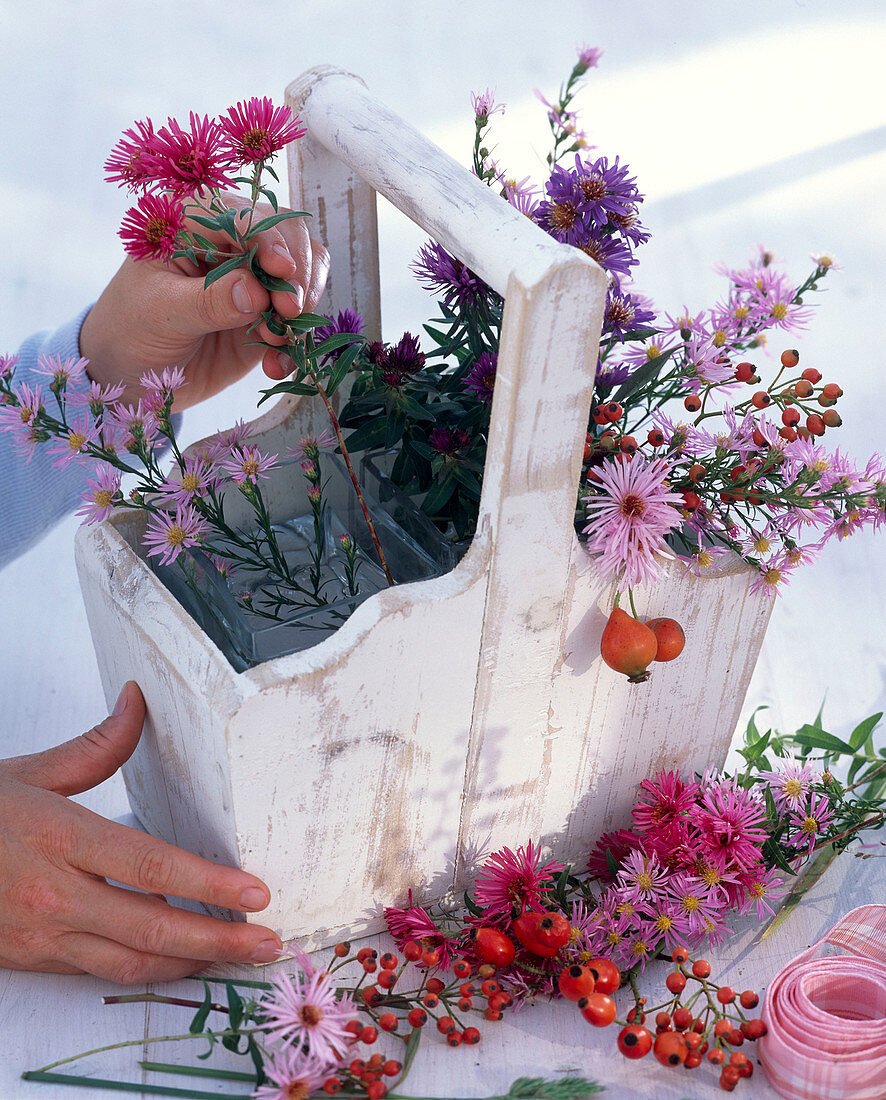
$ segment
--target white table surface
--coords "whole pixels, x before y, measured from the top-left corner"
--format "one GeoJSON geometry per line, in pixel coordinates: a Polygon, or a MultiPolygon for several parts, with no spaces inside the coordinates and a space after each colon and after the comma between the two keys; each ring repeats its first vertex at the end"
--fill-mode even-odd
{"type": "MultiPolygon", "coordinates": [[[[802,279],[810,251],[833,250],[842,263],[808,333],[789,344],[846,390],[839,408],[846,424],[831,440],[863,460],[882,445],[886,348],[881,332],[886,303],[886,223],[882,198],[886,164],[886,99],[881,78],[886,26],[880,0],[808,0],[803,4],[758,0],[712,5],[706,0],[637,0],[629,6],[602,0],[546,16],[532,0],[493,0],[473,6],[471,22],[454,26],[445,5],[308,0],[299,6],[273,0],[254,7],[256,33],[274,30],[272,44],[243,50],[243,7],[224,0],[182,6],[166,0],[125,10],[108,0],[83,5],[39,0],[27,5],[0,5],[5,55],[0,71],[0,145],[16,152],[0,166],[0,199],[41,217],[6,220],[0,310],[5,351],[38,327],[60,323],[96,296],[120,261],[114,230],[126,198],[101,183],[100,163],[132,118],[209,110],[253,94],[280,97],[285,84],[309,66],[332,61],[364,76],[374,91],[462,161],[468,156],[472,129],[466,94],[490,84],[510,107],[500,126],[503,159],[528,175],[526,126],[540,152],[545,146],[532,86],[553,92],[580,42],[600,44],[607,54],[584,94],[585,121],[601,151],[628,160],[648,197],[644,217],[656,236],[643,250],[638,287],[669,312],[712,305],[724,285],[711,270],[717,260],[741,267],[762,240],[802,279]]],[[[766,704],[773,721],[792,727],[812,718],[826,692],[825,725],[840,735],[886,703],[886,558],[881,537],[864,533],[833,547],[789,589],[776,608],[745,709],[766,704]]],[[[74,520],[67,520],[0,575],[0,755],[32,751],[80,733],[107,714],[73,566],[74,520]]],[[[614,1099],[720,1096],[711,1067],[670,1073],[650,1060],[629,1064],[615,1051],[615,1029],[596,1033],[568,1005],[541,1005],[487,1026],[481,1046],[451,1050],[429,1033],[405,1090],[415,1096],[485,1096],[504,1091],[515,1076],[577,1072],[600,1080],[614,1099]]],[[[143,1005],[101,1006],[108,985],[95,979],[0,972],[0,1100],[78,1096],[67,1088],[21,1082],[20,1073],[76,1051],[180,1028],[188,1012],[143,1005]]],[[[753,925],[711,956],[735,987],[763,988],[781,966],[858,903],[886,900],[886,861],[838,859],[786,925],[759,947],[753,925]]],[[[384,329],[390,339],[427,316],[428,300],[405,269],[422,237],[381,209],[384,329]]],[[[261,380],[254,377],[187,416],[186,441],[250,415],[261,380]]],[[[133,1079],[143,1047],[80,1063],[80,1072],[133,1079]]],[[[79,800],[109,817],[128,812],[121,782],[113,780],[79,800]]],[[[741,1087],[746,1097],[774,1097],[759,1073],[741,1087]]],[[[192,983],[176,983],[163,991],[193,996],[192,983]]]]}

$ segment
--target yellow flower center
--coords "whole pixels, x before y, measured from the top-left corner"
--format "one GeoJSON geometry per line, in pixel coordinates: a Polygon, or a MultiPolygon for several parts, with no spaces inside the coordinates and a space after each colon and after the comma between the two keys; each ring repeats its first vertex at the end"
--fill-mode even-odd
{"type": "Polygon", "coordinates": [[[647,891],[652,889],[653,885],[653,881],[652,876],[647,872],[645,871],[638,875],[636,882],[637,887],[641,890],[647,891]]]}
{"type": "Polygon", "coordinates": [[[166,531],[166,541],[171,546],[180,546],[184,543],[186,536],[185,530],[180,525],[173,525],[166,531]]]}
{"type": "Polygon", "coordinates": [[[704,568],[708,568],[712,566],[714,560],[712,554],[707,550],[702,550],[696,555],[696,559],[700,567],[704,568]]]}
{"type": "Polygon", "coordinates": [[[660,347],[654,343],[647,346],[645,353],[648,360],[651,360],[658,357],[661,353],[660,347]]]}
{"type": "Polygon", "coordinates": [[[712,341],[715,347],[722,347],[726,341],[727,336],[726,332],[722,330],[719,330],[715,333],[712,341]]]}
{"type": "Polygon", "coordinates": [[[633,494],[629,494],[621,501],[619,510],[625,518],[640,517],[646,512],[646,506],[643,500],[639,497],[633,494]]]}
{"type": "Polygon", "coordinates": [[[556,203],[551,209],[549,217],[552,227],[559,230],[568,230],[572,228],[575,222],[576,216],[576,211],[574,206],[570,203],[556,203]]]}
{"type": "Polygon", "coordinates": [[[77,453],[82,449],[86,441],[86,437],[81,433],[74,431],[70,431],[68,438],[68,446],[71,451],[77,453]]]}
{"type": "Polygon", "coordinates": [[[184,474],[181,480],[181,487],[188,492],[196,492],[200,485],[200,479],[194,472],[184,474]]]}
{"type": "Polygon", "coordinates": [[[793,778],[788,778],[783,784],[783,791],[788,798],[795,800],[802,794],[803,788],[803,784],[799,779],[793,778]]]}
{"type": "Polygon", "coordinates": [[[258,128],[254,128],[245,132],[241,140],[242,146],[246,149],[257,151],[259,152],[263,150],[264,145],[268,138],[268,131],[258,128]]]}
{"type": "Polygon", "coordinates": [[[753,541],[753,548],[760,554],[767,554],[771,548],[771,541],[767,538],[763,536],[757,536],[753,541]]]}
{"type": "Polygon", "coordinates": [[[168,224],[163,218],[154,218],[147,223],[144,231],[145,237],[148,243],[155,245],[159,244],[165,238],[168,228],[168,224]]]}
{"type": "Polygon", "coordinates": [[[688,895],[681,898],[681,903],[685,911],[694,912],[700,908],[700,899],[696,896],[692,895],[688,895]]]}
{"type": "Polygon", "coordinates": [[[776,567],[771,566],[763,572],[763,579],[765,584],[772,588],[775,588],[783,576],[782,571],[776,567]]]}
{"type": "Polygon", "coordinates": [[[100,508],[106,508],[110,506],[113,500],[113,492],[108,489],[99,489],[94,492],[93,497],[94,504],[100,508]]]}
{"type": "Polygon", "coordinates": [[[818,832],[818,824],[816,819],[811,816],[807,816],[803,821],[801,827],[803,831],[809,835],[813,835],[818,832]]]}
{"type": "Polygon", "coordinates": [[[243,472],[248,476],[256,476],[259,471],[259,461],[255,458],[248,458],[243,462],[242,467],[243,472]]]}
{"type": "Polygon", "coordinates": [[[770,312],[771,316],[776,320],[783,320],[786,316],[788,308],[785,303],[775,303],[770,312]]]}

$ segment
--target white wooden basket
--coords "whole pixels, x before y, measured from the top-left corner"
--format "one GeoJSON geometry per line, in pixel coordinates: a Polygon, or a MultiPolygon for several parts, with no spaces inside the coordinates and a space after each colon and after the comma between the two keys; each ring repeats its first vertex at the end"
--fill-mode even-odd
{"type": "MultiPolygon", "coordinates": [[[[665,767],[695,770],[722,763],[763,637],[769,609],[747,591],[754,574],[738,560],[719,577],[696,579],[677,566],[641,596],[640,613],[674,616],[687,627],[687,647],[678,662],[657,666],[650,682],[636,687],[601,663],[598,644],[613,596],[573,533],[573,517],[606,288],[605,272],[579,252],[552,240],[370,95],[358,77],[323,67],[306,73],[288,89],[288,100],[309,127],[290,164],[291,203],[314,214],[313,230],[331,249],[332,267],[324,313],[357,306],[372,338],[381,336],[375,191],[384,195],[506,298],[478,532],[465,559],[446,577],[383,591],[365,602],[337,633],[314,647],[238,674],[145,565],[140,542],[142,520],[124,511],[78,534],[77,562],[106,696],[111,701],[127,678],[139,681],[149,712],[140,747],[124,771],[133,811],[150,832],[214,860],[240,865],[263,878],[273,891],[270,909],[254,918],[313,948],[381,928],[381,907],[437,897],[461,888],[478,853],[540,839],[562,858],[583,864],[597,835],[625,825],[638,782],[665,767]]],[[[275,451],[324,425],[320,404],[286,398],[252,426],[263,450],[275,451]]]]}

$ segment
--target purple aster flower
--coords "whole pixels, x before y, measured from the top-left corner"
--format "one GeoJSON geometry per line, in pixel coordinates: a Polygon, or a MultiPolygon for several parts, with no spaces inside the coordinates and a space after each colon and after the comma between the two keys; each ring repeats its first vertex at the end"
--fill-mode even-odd
{"type": "Polygon", "coordinates": [[[196,545],[200,542],[206,530],[206,525],[192,505],[178,505],[174,517],[164,512],[159,512],[153,515],[148,525],[144,540],[149,556],[159,556],[160,564],[165,565],[169,564],[177,558],[184,548],[196,545]]]}
{"type": "Polygon", "coordinates": [[[465,376],[463,380],[464,387],[475,395],[477,399],[485,404],[489,404],[492,399],[497,367],[497,352],[484,352],[475,362],[471,369],[465,376]]]}
{"type": "Polygon", "coordinates": [[[75,514],[85,516],[83,522],[88,525],[100,522],[107,518],[117,503],[122,499],[120,495],[121,473],[105,463],[98,463],[95,468],[95,479],[86,477],[86,483],[89,487],[89,491],[81,497],[82,505],[75,514]]]}
{"type": "Polygon", "coordinates": [[[773,770],[757,772],[756,779],[767,785],[777,807],[783,810],[798,810],[808,795],[811,785],[820,779],[820,773],[813,770],[809,764],[790,755],[779,762],[779,767],[773,770]]]}
{"type": "Polygon", "coordinates": [[[584,45],[578,50],[578,60],[577,65],[583,73],[589,69],[597,67],[604,51],[600,48],[584,45]]]}
{"type": "Polygon", "coordinates": [[[715,920],[727,901],[725,892],[717,886],[708,884],[693,874],[683,872],[673,876],[669,884],[669,893],[678,911],[684,916],[688,930],[693,934],[701,934],[709,920],[715,920]]]}
{"type": "Polygon", "coordinates": [[[484,912],[484,918],[494,921],[510,919],[514,913],[527,908],[543,912],[545,899],[553,883],[553,877],[564,870],[565,865],[555,859],[542,864],[541,852],[530,840],[526,847],[519,847],[515,853],[507,847],[492,854],[485,863],[475,883],[474,895],[476,903],[484,912]]]}
{"type": "Polygon", "coordinates": [[[639,849],[631,851],[621,865],[616,877],[619,891],[624,899],[637,903],[657,898],[664,892],[670,877],[669,872],[661,866],[655,854],[647,855],[639,849]]]}
{"type": "Polygon", "coordinates": [[[121,383],[111,384],[103,387],[99,383],[92,381],[87,388],[73,390],[66,394],[66,402],[69,407],[88,407],[91,413],[95,417],[102,415],[107,408],[116,403],[125,391],[125,384],[121,383]]]}
{"type": "Polygon", "coordinates": [[[119,433],[123,448],[136,454],[141,444],[148,446],[158,437],[158,425],[156,416],[153,411],[146,406],[141,399],[136,406],[124,406],[118,405],[107,411],[111,429],[119,433]]]}
{"type": "Polygon", "coordinates": [[[585,204],[574,173],[556,164],[545,186],[548,197],[539,203],[535,215],[536,223],[557,240],[576,246],[587,236],[590,228],[584,216],[583,208],[585,204]]]}
{"type": "Polygon", "coordinates": [[[263,1027],[271,1038],[283,1040],[296,1046],[305,1045],[309,1054],[328,1063],[339,1061],[347,1049],[351,1037],[345,1026],[358,1014],[356,1007],[348,993],[340,997],[329,973],[315,971],[309,974],[297,974],[294,979],[283,973],[273,980],[272,989],[261,997],[260,1006],[264,1020],[263,1027]]]}
{"type": "Polygon", "coordinates": [[[432,239],[421,248],[417,258],[410,266],[421,284],[425,289],[440,296],[445,305],[461,310],[487,295],[488,289],[483,280],[432,239]]]}
{"type": "Polygon", "coordinates": [[[577,247],[606,270],[614,276],[629,277],[630,267],[637,263],[630,249],[624,242],[613,236],[599,236],[591,234],[576,242],[577,247]]]}
{"type": "Polygon", "coordinates": [[[203,457],[195,454],[186,456],[181,464],[172,470],[160,488],[168,501],[178,504],[190,503],[194,498],[201,495],[210,485],[213,480],[210,468],[203,457]]]}
{"type": "Polygon", "coordinates": [[[654,901],[644,901],[638,907],[638,928],[646,938],[663,940],[665,947],[669,950],[684,942],[691,931],[688,917],[674,901],[665,896],[654,901]]]}
{"type": "Polygon", "coordinates": [[[447,427],[436,427],[431,432],[429,438],[429,446],[438,453],[448,458],[456,457],[470,444],[470,434],[462,428],[454,429],[447,427]]]}
{"type": "Polygon", "coordinates": [[[655,312],[647,307],[652,303],[644,297],[622,289],[617,281],[608,289],[604,323],[604,328],[615,335],[617,339],[623,340],[626,332],[637,328],[654,324],[656,317],[655,312]]]}
{"type": "Polygon", "coordinates": [[[507,202],[526,217],[535,220],[539,198],[539,191],[531,182],[530,177],[526,177],[519,181],[513,179],[502,180],[503,194],[507,202]]]}
{"type": "Polygon", "coordinates": [[[406,331],[397,344],[386,347],[375,356],[375,364],[386,386],[398,390],[411,379],[411,377],[423,368],[425,363],[425,355],[420,351],[418,338],[406,331]]]}
{"type": "MultiPolygon", "coordinates": [[[[365,327],[365,323],[361,315],[355,310],[348,308],[338,312],[337,317],[328,324],[317,326],[313,331],[313,337],[316,345],[320,344],[331,336],[343,333],[354,334],[360,334],[365,327]]],[[[329,359],[334,359],[346,349],[342,347],[333,351],[324,357],[324,362],[329,359]]]]}
{"type": "Polygon", "coordinates": [[[762,866],[740,876],[740,882],[745,894],[744,911],[749,911],[752,907],[756,907],[756,914],[758,921],[764,921],[770,916],[775,916],[775,910],[769,903],[783,898],[788,892],[781,878],[777,876],[774,869],[767,870],[762,866]]]}
{"type": "Polygon", "coordinates": [[[575,154],[575,181],[583,200],[582,211],[589,229],[593,226],[605,228],[613,215],[623,217],[635,212],[637,204],[644,201],[636,186],[636,178],[629,176],[629,166],[619,164],[618,156],[611,165],[607,157],[601,157],[592,162],[584,161],[580,153],[575,154]]]}
{"type": "Polygon", "coordinates": [[[257,484],[258,477],[266,477],[269,470],[275,467],[277,455],[263,455],[255,445],[233,448],[229,458],[220,463],[221,469],[228,474],[237,485],[242,485],[247,482],[257,484]]]}
{"type": "Polygon", "coordinates": [[[594,494],[585,500],[588,522],[583,532],[588,536],[587,551],[598,556],[598,567],[604,576],[620,576],[629,587],[654,579],[660,574],[656,556],[668,553],[664,539],[666,533],[681,524],[681,517],[676,507],[682,500],[680,495],[669,491],[668,480],[671,471],[668,463],[661,459],[648,461],[638,454],[628,461],[608,461],[594,468],[594,494]]]}
{"type": "Polygon", "coordinates": [[[68,357],[63,360],[58,354],[49,357],[39,354],[37,364],[34,368],[34,373],[46,376],[52,379],[51,387],[54,392],[64,390],[69,382],[77,382],[84,377],[89,360],[81,357],[68,357]]]}

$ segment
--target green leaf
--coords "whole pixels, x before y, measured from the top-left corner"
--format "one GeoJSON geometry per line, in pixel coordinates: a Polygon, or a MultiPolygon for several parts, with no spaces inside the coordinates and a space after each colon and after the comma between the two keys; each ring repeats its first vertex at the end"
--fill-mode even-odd
{"type": "Polygon", "coordinates": [[[202,1003],[191,1022],[189,1028],[190,1034],[198,1034],[203,1031],[210,1011],[212,1002],[211,997],[211,991],[209,985],[204,982],[205,995],[202,1003]]]}
{"type": "Polygon", "coordinates": [[[235,1071],[218,1069],[206,1066],[193,1066],[178,1064],[159,1063],[147,1061],[139,1061],[138,1065],[145,1070],[153,1072],[212,1078],[223,1080],[229,1080],[251,1082],[255,1079],[254,1074],[235,1071]]]}
{"type": "Polygon", "coordinates": [[[329,376],[326,393],[329,398],[334,394],[350,370],[356,357],[361,349],[361,344],[357,343],[353,345],[339,355],[329,376]]]}
{"type": "Polygon", "coordinates": [[[675,349],[672,349],[650,360],[636,370],[632,374],[612,396],[615,401],[622,402],[629,396],[644,386],[654,378],[675,349]]]}
{"type": "Polygon", "coordinates": [[[883,712],[878,712],[863,720],[853,731],[849,739],[849,743],[854,750],[858,750],[864,743],[879,723],[883,715],[883,712]]]}
{"type": "Polygon", "coordinates": [[[819,727],[806,724],[794,736],[794,740],[800,744],[815,749],[820,749],[832,754],[854,755],[855,750],[853,746],[826,732],[819,727]]]}
{"type": "Polygon", "coordinates": [[[770,837],[764,844],[762,850],[762,854],[764,861],[770,862],[784,872],[794,878],[797,873],[790,865],[785,856],[779,844],[770,837]]]}
{"type": "MultiPolygon", "coordinates": [[[[183,1100],[219,1100],[220,1094],[216,1091],[207,1091],[186,1089],[140,1082],[130,1082],[41,1071],[28,1071],[22,1074],[23,1079],[51,1083],[85,1086],[94,1089],[103,1089],[179,1098],[183,1100]]],[[[224,1093],[225,1100],[251,1100],[252,1094],[224,1093]]]]}
{"type": "Polygon", "coordinates": [[[465,906],[472,915],[478,917],[483,917],[483,911],[474,901],[468,892],[465,890],[464,901],[465,906]]]}
{"type": "Polygon", "coordinates": [[[479,499],[481,491],[481,484],[478,478],[472,473],[461,465],[455,464],[452,468],[453,475],[457,480],[468,492],[475,499],[479,499]]]}
{"type": "Polygon", "coordinates": [[[613,879],[617,876],[620,867],[619,863],[611,849],[607,847],[605,855],[608,870],[613,879]]]}
{"type": "Polygon", "coordinates": [[[289,211],[287,212],[279,213],[269,216],[254,224],[247,235],[244,236],[244,240],[250,240],[255,236],[271,228],[275,225],[285,220],[294,218],[307,217],[311,216],[308,212],[302,211],[289,211]]]}
{"type": "Polygon", "coordinates": [[[307,359],[314,359],[326,356],[339,349],[354,344],[361,346],[365,341],[363,337],[358,334],[350,333],[334,333],[324,340],[307,354],[307,359]]]}
{"type": "Polygon", "coordinates": [[[234,1030],[238,1029],[243,1019],[244,1009],[244,1004],[235,987],[229,981],[226,985],[229,1011],[230,1027],[234,1030]]]}
{"type": "Polygon", "coordinates": [[[327,325],[331,323],[330,318],[315,314],[305,312],[294,318],[288,319],[288,323],[291,328],[298,332],[306,332],[320,325],[327,325]]]}
{"type": "Polygon", "coordinates": [[[248,260],[246,253],[238,256],[235,256],[214,268],[205,276],[204,283],[204,289],[209,287],[210,285],[230,272],[246,264],[248,260]]]}
{"type": "Polygon", "coordinates": [[[453,495],[456,488],[455,479],[447,477],[443,482],[435,482],[428,490],[422,503],[422,508],[428,515],[433,516],[441,512],[453,495]]]}
{"type": "Polygon", "coordinates": [[[265,401],[271,397],[286,393],[302,396],[316,396],[316,389],[293,381],[284,381],[268,390],[262,391],[262,397],[258,400],[257,405],[261,405],[265,401]]]}
{"type": "Polygon", "coordinates": [[[381,445],[384,441],[387,429],[386,421],[382,418],[368,420],[361,425],[346,439],[346,444],[349,451],[355,452],[373,448],[381,445]]]}
{"type": "Polygon", "coordinates": [[[427,409],[427,407],[405,394],[401,393],[397,398],[399,407],[413,419],[418,421],[433,422],[436,418],[435,414],[427,409]]]}
{"type": "Polygon", "coordinates": [[[259,193],[263,194],[268,200],[275,212],[278,210],[278,202],[275,193],[271,190],[264,187],[259,187],[259,193]]]}
{"type": "Polygon", "coordinates": [[[219,218],[209,218],[198,215],[189,215],[189,220],[194,222],[214,231],[220,231],[222,228],[219,218]]]}

